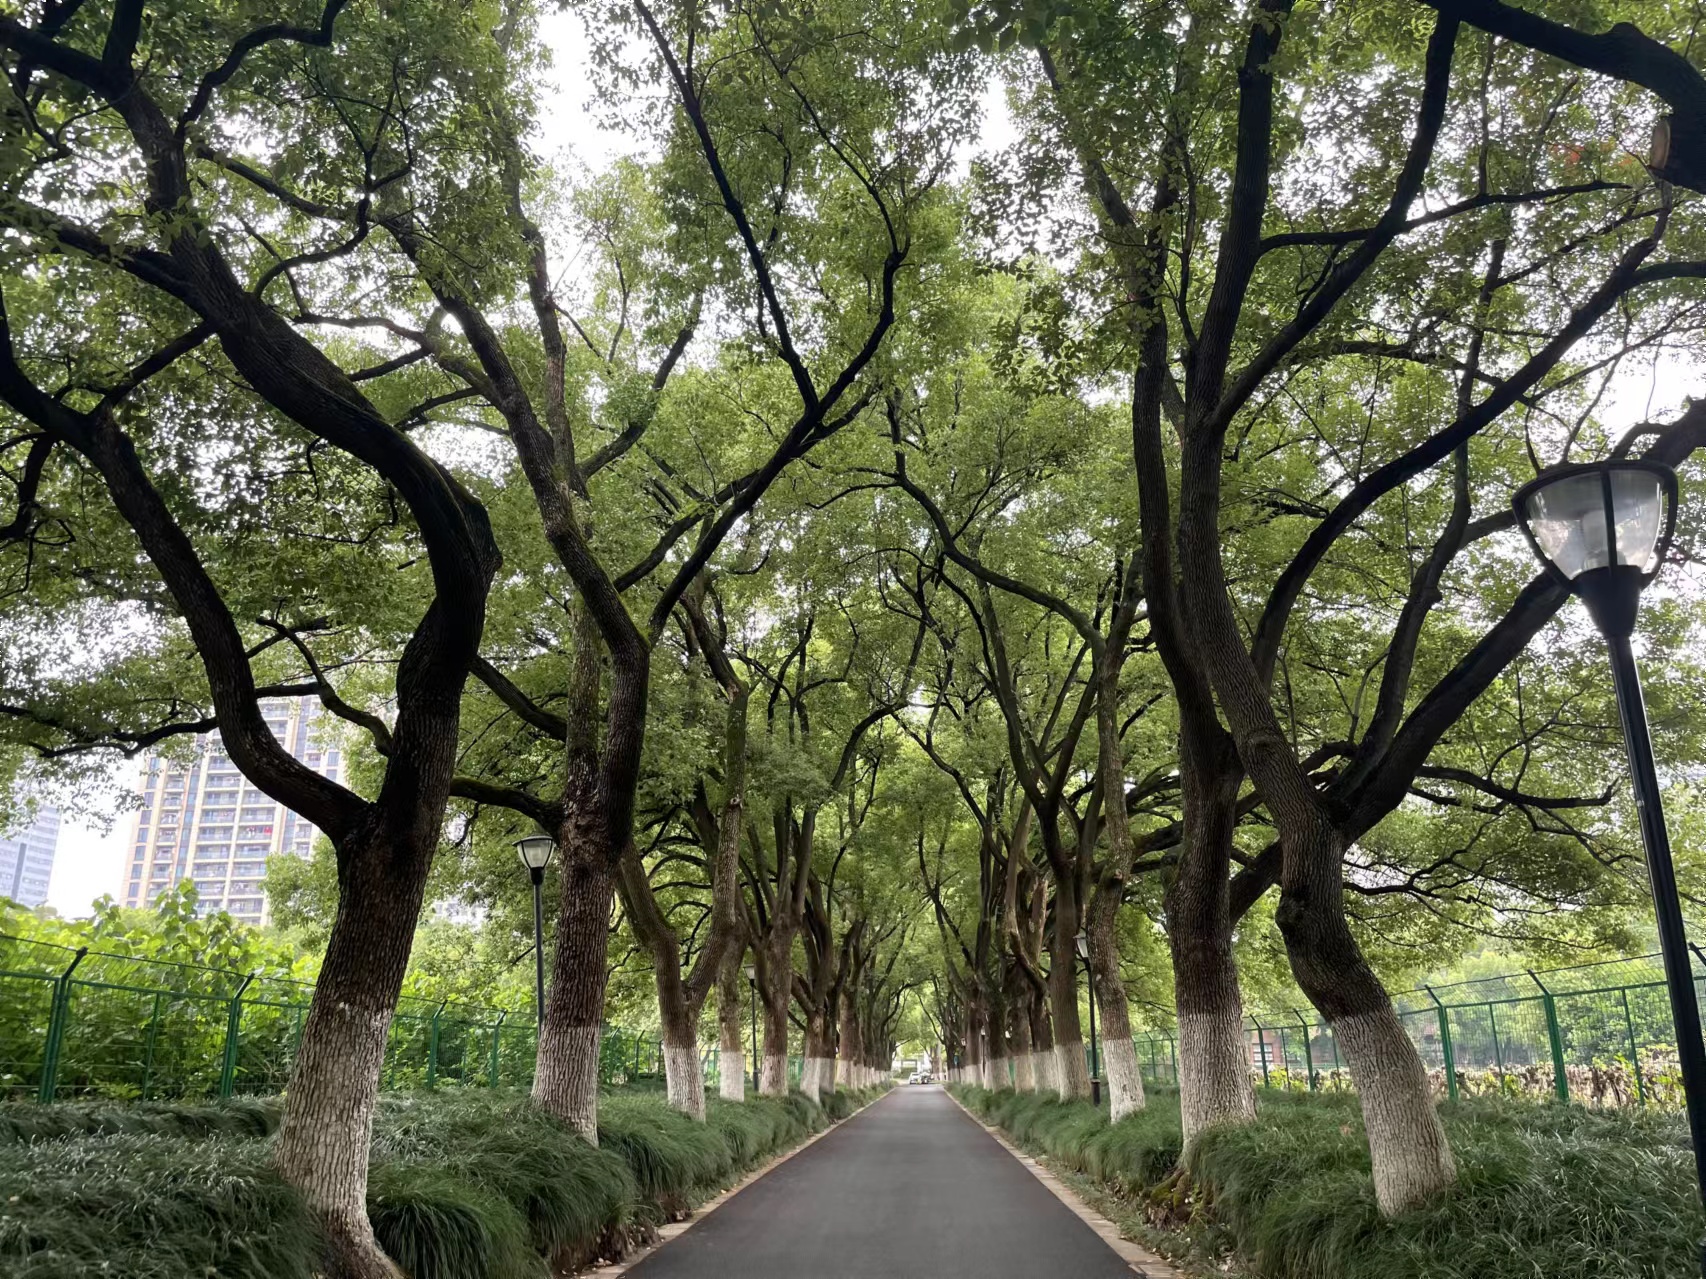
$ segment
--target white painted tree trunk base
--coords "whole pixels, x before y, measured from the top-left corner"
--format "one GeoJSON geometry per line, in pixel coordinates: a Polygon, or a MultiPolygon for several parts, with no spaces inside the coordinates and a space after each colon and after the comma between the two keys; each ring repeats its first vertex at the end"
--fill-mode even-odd
{"type": "Polygon", "coordinates": [[[1035,1082],[1033,1090],[1040,1093],[1058,1092],[1057,1064],[1052,1048],[1033,1053],[1035,1082]]]}
{"type": "Polygon", "coordinates": [[[745,1053],[738,1051],[723,1050],[719,1054],[719,1095],[722,1099],[735,1102],[745,1101],[747,1079],[745,1053]]]}
{"type": "Polygon", "coordinates": [[[1128,1115],[1143,1110],[1146,1105],[1146,1096],[1139,1063],[1135,1047],[1131,1040],[1122,1038],[1104,1042],[1101,1066],[1106,1076],[1109,1094],[1111,1122],[1116,1122],[1128,1115]]]}
{"type": "Polygon", "coordinates": [[[1063,1101],[1087,1098],[1089,1094],[1089,1080],[1087,1060],[1083,1043],[1056,1044],[1054,1048],[1056,1092],[1063,1101]]]}
{"type": "Polygon", "coordinates": [[[760,1087],[760,1094],[769,1097],[779,1097],[786,1096],[788,1091],[787,1060],[785,1056],[777,1055],[766,1055],[761,1062],[760,1087]]]}
{"type": "Polygon", "coordinates": [[[668,1104],[673,1108],[701,1122],[706,1119],[705,1096],[701,1063],[697,1048],[692,1045],[673,1045],[665,1042],[663,1049],[668,1104]]]}
{"type": "Polygon", "coordinates": [[[541,1068],[536,1074],[533,1095],[540,1104],[572,1127],[592,1145],[597,1146],[598,1098],[601,1027],[566,1027],[547,1037],[546,1050],[540,1053],[541,1068]],[[550,1062],[549,1074],[544,1067],[550,1062]]]}
{"type": "Polygon", "coordinates": [[[1334,1036],[1350,1069],[1365,1120],[1377,1200],[1384,1215],[1390,1217],[1425,1203],[1456,1181],[1455,1162],[1436,1109],[1425,1068],[1394,1010],[1388,1009],[1333,1022],[1334,1036]]]}
{"type": "Polygon", "coordinates": [[[805,1060],[801,1086],[801,1090],[807,1098],[815,1103],[821,1104],[825,1091],[832,1091],[833,1084],[826,1090],[825,1085],[826,1080],[832,1080],[832,1059],[820,1057],[810,1057],[805,1060]]]}
{"type": "Polygon", "coordinates": [[[1229,1013],[1186,1014],[1179,1018],[1178,1043],[1178,1064],[1184,1148],[1188,1153],[1200,1132],[1219,1124],[1252,1122],[1255,1117],[1254,1095],[1249,1072],[1249,1057],[1240,1010],[1229,1013]]]}
{"type": "Polygon", "coordinates": [[[1034,1053],[1018,1053],[1012,1057],[1013,1067],[1013,1075],[1012,1088],[1018,1092],[1029,1092],[1035,1089],[1035,1072],[1034,1053]]]}

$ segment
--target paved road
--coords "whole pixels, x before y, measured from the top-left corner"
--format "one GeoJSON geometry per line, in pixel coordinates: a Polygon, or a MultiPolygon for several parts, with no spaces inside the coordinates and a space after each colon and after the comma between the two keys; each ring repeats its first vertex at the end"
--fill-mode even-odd
{"type": "Polygon", "coordinates": [[[628,1271],[632,1279],[1016,1279],[1133,1279],[1134,1271],[998,1143],[935,1086],[909,1086],[894,1091],[749,1187],[628,1271]]]}

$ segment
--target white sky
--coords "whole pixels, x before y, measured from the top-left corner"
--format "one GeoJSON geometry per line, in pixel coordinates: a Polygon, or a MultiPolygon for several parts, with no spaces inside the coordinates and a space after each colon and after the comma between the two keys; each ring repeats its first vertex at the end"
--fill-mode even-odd
{"type": "MultiPolygon", "coordinates": [[[[550,88],[541,106],[537,145],[551,161],[563,159],[597,172],[633,144],[625,135],[601,127],[595,111],[588,110],[592,92],[584,28],[578,15],[555,9],[541,19],[540,36],[553,51],[550,88]]],[[[65,815],[47,902],[65,916],[88,916],[92,902],[103,894],[119,894],[130,827],[129,811],[116,811],[107,830],[100,821],[65,815]]],[[[1602,410],[1610,420],[1663,420],[1682,407],[1685,397],[1706,398],[1706,370],[1663,356],[1656,363],[1631,361],[1619,377],[1602,410]]],[[[983,129],[976,145],[960,158],[962,173],[973,155],[1009,146],[1017,134],[1002,84],[996,79],[985,96],[983,129]]],[[[111,770],[111,791],[116,794],[137,776],[137,761],[123,761],[111,770]]]]}

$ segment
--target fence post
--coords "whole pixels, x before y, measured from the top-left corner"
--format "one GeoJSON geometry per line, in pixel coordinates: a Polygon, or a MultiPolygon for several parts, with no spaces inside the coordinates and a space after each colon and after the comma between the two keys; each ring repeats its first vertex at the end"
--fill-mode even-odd
{"type": "Polygon", "coordinates": [[[88,953],[88,947],[79,947],[65,971],[55,980],[38,1099],[44,1103],[53,1101],[62,1040],[69,1013],[69,992],[72,975],[88,953]]]}
{"type": "Polygon", "coordinates": [[[1496,1068],[1499,1075],[1501,1094],[1504,1088],[1504,1070],[1496,1020],[1495,1004],[1491,1000],[1487,1005],[1496,1068]]]}
{"type": "Polygon", "coordinates": [[[1176,1087],[1179,1083],[1178,1070],[1177,1045],[1176,1037],[1169,1033],[1168,1038],[1170,1053],[1172,1082],[1176,1087]]]}
{"type": "Polygon", "coordinates": [[[499,1010],[499,1017],[493,1027],[490,1060],[489,1087],[497,1088],[499,1080],[499,1039],[504,1021],[507,1017],[507,1010],[499,1010]]]}
{"type": "Polygon", "coordinates": [[[1313,1064],[1311,1039],[1308,1022],[1301,1010],[1295,1011],[1302,1029],[1303,1043],[1303,1051],[1309,1090],[1313,1092],[1317,1090],[1317,1082],[1313,1064]]]}
{"type": "Polygon", "coordinates": [[[153,998],[152,1011],[146,1043],[143,1076],[141,1087],[140,1100],[147,1101],[151,1082],[152,1066],[157,1037],[163,992],[156,992],[153,998]]]}
{"type": "Polygon", "coordinates": [[[1630,1058],[1639,1104],[1645,1106],[1644,1088],[1636,1038],[1633,1030],[1632,1019],[1628,998],[1628,987],[1623,987],[1620,991],[1630,1050],[1630,1058]]]}
{"type": "Polygon", "coordinates": [[[1255,1015],[1251,1013],[1250,1020],[1255,1029],[1257,1037],[1256,1042],[1257,1051],[1260,1058],[1263,1078],[1263,1087],[1267,1089],[1270,1085],[1268,1055],[1267,1047],[1264,1036],[1263,1028],[1255,1015]]]}
{"type": "Polygon", "coordinates": [[[228,1005],[228,1017],[220,1081],[219,1094],[220,1098],[229,1098],[233,1094],[238,1052],[242,996],[257,974],[251,973],[244,977],[228,1005]]]}
{"type": "Polygon", "coordinates": [[[1543,1009],[1545,1015],[1554,1067],[1556,1095],[1559,1101],[1569,1102],[1568,1082],[1565,1067],[1563,1047],[1555,1000],[1552,994],[1534,971],[1530,969],[1526,972],[1542,992],[1543,1009]]]}
{"type": "Polygon", "coordinates": [[[441,1014],[448,1001],[446,998],[435,1009],[431,1017],[429,1036],[429,1059],[427,1064],[426,1087],[433,1090],[436,1086],[441,1014]]]}
{"type": "Polygon", "coordinates": [[[1424,990],[1435,1004],[1441,1038],[1443,1060],[1446,1077],[1448,1099],[1454,1102],[1460,1099],[1456,1077],[1454,1053],[1450,1030],[1448,1010],[1430,986],[1422,986],[1424,990]]]}

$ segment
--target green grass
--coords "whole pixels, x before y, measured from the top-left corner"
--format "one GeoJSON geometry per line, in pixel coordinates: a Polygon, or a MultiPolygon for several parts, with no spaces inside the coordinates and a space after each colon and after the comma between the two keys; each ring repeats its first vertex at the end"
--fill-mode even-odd
{"type": "Polygon", "coordinates": [[[136,1279],[184,1279],[191,1276],[217,1276],[221,1279],[310,1279],[316,1257],[315,1228],[301,1200],[270,1168],[264,1142],[225,1136],[197,1139],[129,1133],[99,1136],[75,1135],[58,1139],[0,1146],[0,1275],[32,1279],[79,1279],[100,1274],[136,1279]]]}
{"type": "Polygon", "coordinates": [[[1184,1228],[1183,1244],[1202,1260],[1233,1253],[1261,1279],[1480,1279],[1518,1275],[1542,1279],[1662,1279],[1694,1273],[1706,1219],[1700,1210],[1685,1129],[1671,1117],[1479,1098],[1441,1107],[1461,1174],[1457,1185],[1435,1203],[1387,1221],[1376,1208],[1362,1117],[1354,1096],[1263,1093],[1256,1124],[1211,1130],[1192,1153],[1189,1187],[1171,1180],[1181,1145],[1176,1096],[1152,1096],[1149,1109],[1113,1125],[1089,1104],[956,1087],[966,1105],[1024,1145],[1143,1202],[1156,1220],[1184,1228]]]}
{"type": "Polygon", "coordinates": [[[221,1134],[261,1138],[272,1134],[278,1127],[281,1109],[277,1098],[253,1099],[242,1098],[223,1101],[161,1102],[80,1101],[44,1105],[11,1102],[0,1104],[0,1145],[54,1139],[80,1134],[99,1135],[135,1134],[194,1138],[221,1134]]]}
{"type": "MultiPolygon", "coordinates": [[[[666,1217],[675,1216],[884,1091],[874,1089],[827,1098],[822,1108],[799,1096],[710,1103],[704,1125],[668,1109],[662,1094],[615,1091],[600,1096],[599,1146],[594,1147],[515,1091],[447,1091],[383,1097],[375,1121],[368,1203],[378,1240],[412,1279],[542,1279],[624,1251],[666,1217]]],[[[276,1100],[173,1105],[104,1103],[0,1106],[0,1278],[73,1279],[104,1273],[129,1279],[311,1279],[317,1260],[316,1227],[299,1199],[272,1171],[267,1154],[279,1113],[276,1100]]]]}

